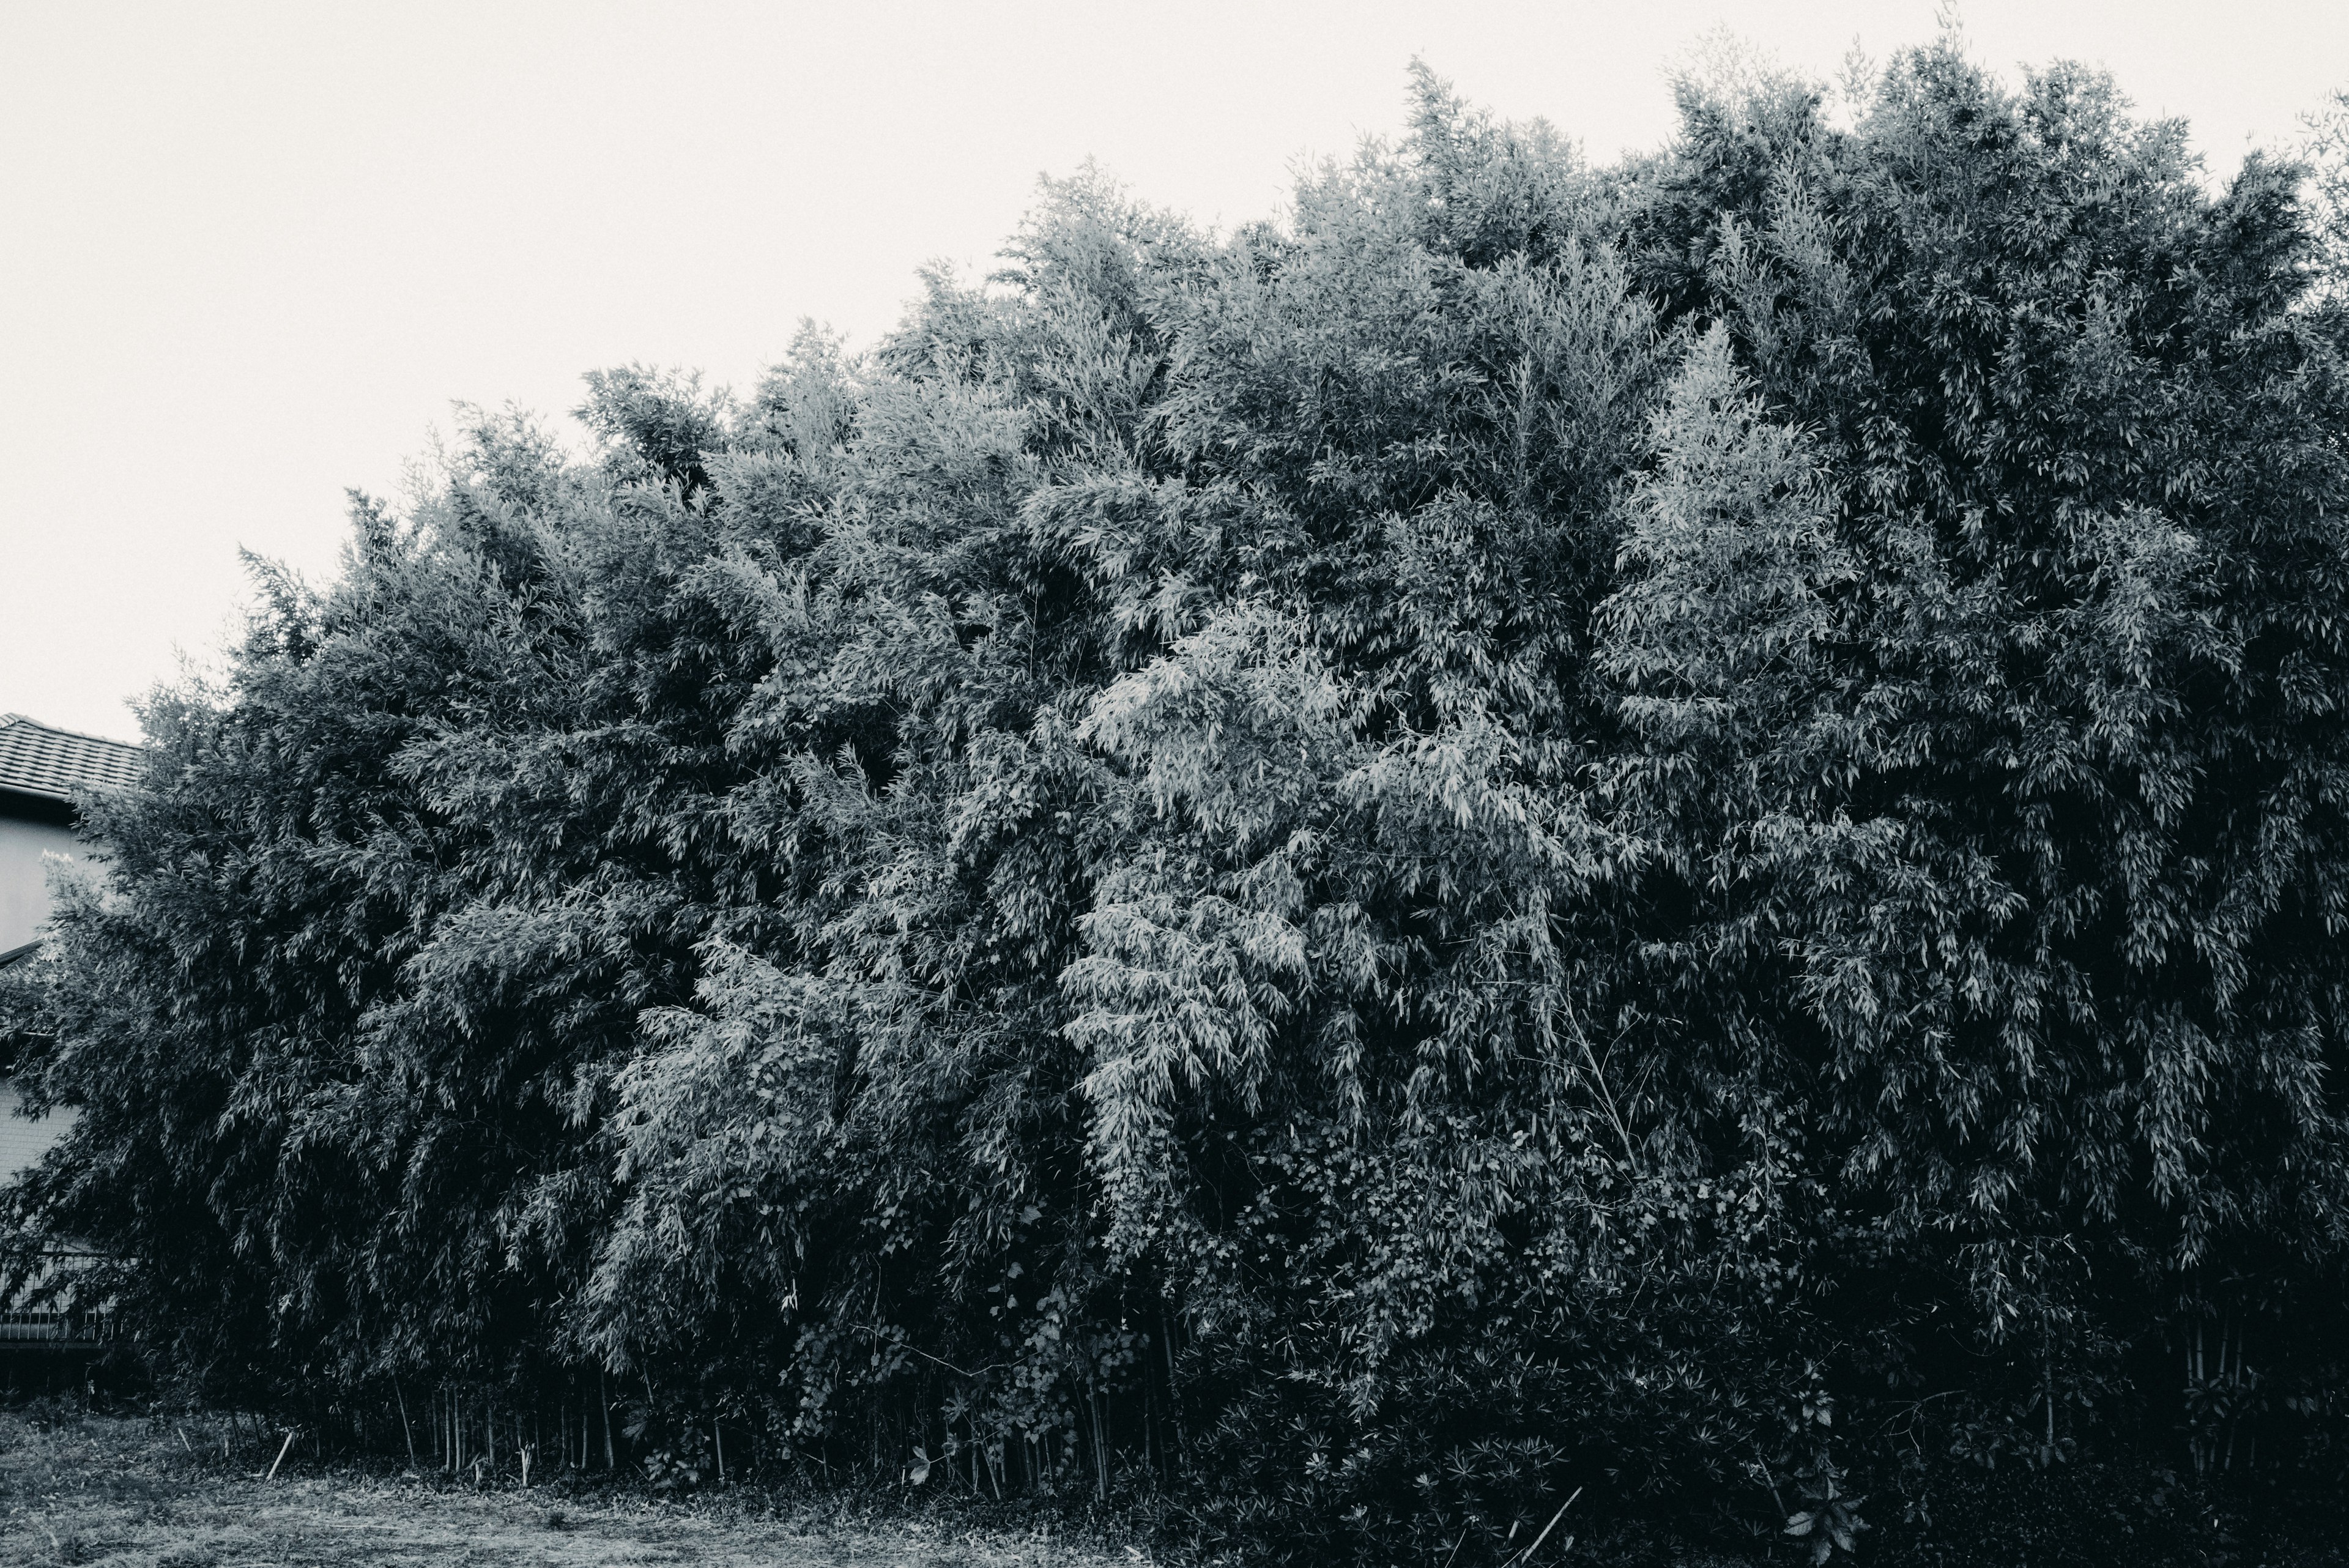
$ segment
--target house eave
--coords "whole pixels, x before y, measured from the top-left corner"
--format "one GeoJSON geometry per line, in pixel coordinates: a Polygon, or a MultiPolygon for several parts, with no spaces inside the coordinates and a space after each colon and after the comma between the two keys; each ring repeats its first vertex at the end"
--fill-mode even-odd
{"type": "Polygon", "coordinates": [[[0,784],[0,816],[31,820],[68,826],[79,815],[74,797],[63,792],[51,791],[11,783],[0,784]]]}

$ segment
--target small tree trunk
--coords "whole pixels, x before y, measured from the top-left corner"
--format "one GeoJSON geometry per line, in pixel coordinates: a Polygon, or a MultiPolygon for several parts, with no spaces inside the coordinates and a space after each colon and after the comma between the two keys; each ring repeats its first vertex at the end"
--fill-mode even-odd
{"type": "Polygon", "coordinates": [[[402,1422],[410,1469],[415,1470],[419,1469],[412,1430],[404,1399],[404,1392],[395,1378],[395,1390],[402,1422]]]}
{"type": "Polygon", "coordinates": [[[615,1470],[616,1466],[610,1416],[610,1408],[607,1386],[603,1369],[599,1368],[599,1392],[602,1409],[603,1435],[607,1470],[615,1470]]]}

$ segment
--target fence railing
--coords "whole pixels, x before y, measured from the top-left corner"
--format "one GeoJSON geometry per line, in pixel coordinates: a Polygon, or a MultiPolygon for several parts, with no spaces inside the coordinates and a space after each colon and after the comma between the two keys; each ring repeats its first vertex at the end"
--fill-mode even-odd
{"type": "Polygon", "coordinates": [[[0,1296],[0,1355],[12,1351],[89,1349],[102,1344],[112,1334],[112,1316],[104,1307],[77,1300],[75,1276],[85,1274],[105,1261],[103,1253],[57,1248],[41,1251],[19,1288],[0,1296]]]}

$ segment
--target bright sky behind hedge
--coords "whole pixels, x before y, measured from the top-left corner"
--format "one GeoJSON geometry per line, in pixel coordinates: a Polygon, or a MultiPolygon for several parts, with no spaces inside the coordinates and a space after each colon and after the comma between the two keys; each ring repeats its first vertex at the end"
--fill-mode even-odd
{"type": "MultiPolygon", "coordinates": [[[[700,367],[715,381],[746,387],[811,314],[865,342],[894,319],[926,257],[981,266],[1029,202],[1036,176],[1096,158],[1147,199],[1228,223],[1270,213],[1296,161],[1400,129],[1413,54],[1503,115],[1548,118],[1599,159],[1662,140],[1672,122],[1664,74],[1695,40],[1724,22],[1805,71],[1831,76],[1856,38],[1875,57],[1932,33],[1937,8],[1922,0],[1439,5],[1350,0],[1125,6],[1062,4],[36,5],[0,5],[0,202],[10,236],[0,253],[0,709],[118,736],[136,728],[123,701],[213,646],[245,590],[239,545],[325,574],[342,541],[345,486],[391,493],[454,400],[561,410],[578,401],[582,371],[628,361],[700,367]]],[[[2288,145],[2299,113],[2349,79],[2349,8],[2333,0],[2244,0],[2232,5],[1975,0],[1958,10],[1978,57],[2000,66],[2069,56],[2106,63],[2145,109],[2188,116],[2214,170],[2231,170],[2247,141],[2288,145]]]]}

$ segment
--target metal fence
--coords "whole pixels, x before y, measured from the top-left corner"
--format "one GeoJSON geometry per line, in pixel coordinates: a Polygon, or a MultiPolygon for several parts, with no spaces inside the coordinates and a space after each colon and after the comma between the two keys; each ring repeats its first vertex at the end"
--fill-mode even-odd
{"type": "Polygon", "coordinates": [[[87,1351],[98,1347],[111,1335],[112,1317],[102,1303],[91,1303],[77,1299],[76,1276],[86,1274],[105,1260],[101,1253],[57,1249],[40,1251],[20,1287],[0,1297],[0,1355],[19,1352],[87,1351]]]}

